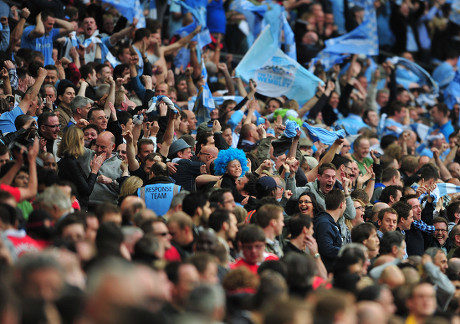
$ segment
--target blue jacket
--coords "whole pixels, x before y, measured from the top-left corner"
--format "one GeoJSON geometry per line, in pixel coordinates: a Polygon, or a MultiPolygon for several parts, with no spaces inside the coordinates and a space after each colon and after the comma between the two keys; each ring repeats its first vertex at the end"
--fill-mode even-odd
{"type": "Polygon", "coordinates": [[[339,251],[342,245],[342,239],[341,234],[340,227],[335,221],[331,215],[326,212],[321,212],[314,217],[314,235],[317,241],[319,253],[320,253],[322,260],[328,272],[332,272],[334,265],[336,259],[339,251]]]}

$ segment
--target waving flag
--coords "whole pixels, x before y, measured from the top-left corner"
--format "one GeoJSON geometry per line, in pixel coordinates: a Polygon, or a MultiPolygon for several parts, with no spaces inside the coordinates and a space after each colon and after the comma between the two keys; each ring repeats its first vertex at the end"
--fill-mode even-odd
{"type": "MultiPolygon", "coordinates": [[[[410,73],[418,78],[418,84],[422,85],[426,85],[430,86],[434,94],[439,94],[439,89],[438,85],[427,71],[415,63],[404,58],[400,57],[394,57],[388,60],[397,67],[399,64],[403,67],[410,73]]],[[[397,77],[397,82],[403,84],[409,84],[409,81],[406,82],[405,79],[401,78],[402,74],[401,73],[398,81],[398,74],[397,77]]]]}
{"type": "Polygon", "coordinates": [[[321,127],[315,127],[310,125],[306,122],[305,122],[301,125],[306,128],[309,136],[312,141],[315,142],[319,141],[327,145],[331,145],[338,139],[344,138],[346,134],[344,130],[342,129],[335,131],[330,131],[325,129],[321,127]]]}
{"type": "Polygon", "coordinates": [[[361,5],[364,9],[364,14],[363,23],[347,34],[331,39],[325,41],[326,47],[310,62],[310,69],[312,69],[316,62],[320,61],[326,71],[328,71],[336,64],[342,63],[348,56],[343,54],[362,54],[372,56],[379,55],[378,43],[377,22],[375,9],[372,1],[367,0],[356,1],[356,5],[361,5]]]}
{"type": "Polygon", "coordinates": [[[195,0],[190,0],[186,2],[184,1],[176,1],[176,3],[180,5],[185,9],[192,14],[193,22],[190,24],[177,30],[176,33],[182,37],[184,37],[193,32],[198,25],[201,25],[201,31],[192,40],[197,41],[200,49],[212,42],[210,33],[206,23],[206,3],[208,2],[203,3],[203,1],[195,0]]]}
{"type": "Polygon", "coordinates": [[[234,0],[230,6],[230,10],[239,12],[244,15],[249,26],[250,33],[247,36],[247,41],[249,45],[253,44],[262,29],[262,24],[263,18],[268,9],[267,4],[263,3],[257,5],[247,0],[234,0]]]}
{"type": "Polygon", "coordinates": [[[284,95],[289,98],[296,100],[301,106],[314,96],[317,86],[323,83],[321,80],[308,71],[297,62],[289,57],[278,47],[274,41],[268,25],[245,55],[236,68],[236,72],[245,82],[249,82],[249,79],[254,79],[257,83],[257,93],[271,97],[276,97],[284,95]]]}
{"type": "Polygon", "coordinates": [[[130,22],[132,23],[134,18],[138,18],[137,28],[145,28],[146,24],[145,21],[145,17],[143,13],[142,7],[139,0],[102,0],[102,2],[112,5],[116,9],[130,22]]]}
{"type": "Polygon", "coordinates": [[[215,108],[215,104],[209,87],[207,83],[208,77],[207,71],[205,66],[204,61],[201,62],[202,66],[201,75],[205,83],[200,89],[196,99],[194,108],[193,109],[199,124],[206,121],[210,120],[210,112],[215,108]]]}
{"type": "Polygon", "coordinates": [[[276,43],[279,48],[283,44],[285,48],[285,53],[290,57],[295,60],[297,59],[295,37],[290,25],[289,24],[286,17],[286,13],[283,7],[275,3],[269,5],[269,8],[264,15],[262,26],[270,25],[270,29],[273,38],[276,42],[276,43]],[[284,33],[284,41],[282,44],[282,30],[284,33]]]}

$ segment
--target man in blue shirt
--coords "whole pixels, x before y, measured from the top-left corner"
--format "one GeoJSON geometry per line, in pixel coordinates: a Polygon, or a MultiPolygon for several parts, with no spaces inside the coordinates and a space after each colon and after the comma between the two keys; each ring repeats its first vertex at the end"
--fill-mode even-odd
{"type": "Polygon", "coordinates": [[[428,132],[428,136],[437,134],[441,132],[448,143],[449,135],[455,131],[453,126],[449,118],[449,111],[447,105],[443,103],[439,103],[430,110],[430,114],[434,123],[434,125],[430,128],[428,132]]]}
{"type": "MultiPolygon", "coordinates": [[[[38,75],[33,86],[27,90],[21,101],[10,111],[3,113],[0,117],[0,130],[5,134],[11,132],[15,132],[16,128],[14,122],[17,117],[23,114],[27,114],[29,110],[35,112],[37,108],[38,104],[38,100],[37,96],[45,78],[47,75],[47,71],[43,68],[39,68],[37,73],[38,75]]],[[[34,117],[35,113],[32,114],[34,117]]]]}
{"type": "Polygon", "coordinates": [[[363,128],[369,128],[369,126],[363,121],[362,116],[364,112],[364,106],[362,102],[354,102],[351,106],[349,115],[345,118],[337,120],[337,125],[344,127],[347,132],[351,135],[357,135],[359,130],[363,128]]]}
{"type": "Polygon", "coordinates": [[[389,107],[388,112],[388,117],[385,121],[384,127],[382,135],[393,135],[397,137],[404,131],[407,127],[402,124],[408,115],[407,109],[402,102],[395,102],[389,107]]]}
{"type": "Polygon", "coordinates": [[[36,16],[36,26],[29,26],[25,28],[21,39],[21,46],[24,48],[29,48],[43,53],[45,60],[44,65],[54,65],[54,60],[52,59],[53,41],[60,37],[69,33],[75,30],[74,24],[70,22],[56,18],[53,12],[48,10],[45,10],[36,16]],[[63,28],[54,28],[55,23],[56,23],[63,28]]]}

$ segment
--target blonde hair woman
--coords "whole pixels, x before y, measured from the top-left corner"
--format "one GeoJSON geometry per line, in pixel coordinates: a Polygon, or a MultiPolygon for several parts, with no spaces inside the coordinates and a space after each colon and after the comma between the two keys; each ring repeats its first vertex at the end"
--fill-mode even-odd
{"type": "Polygon", "coordinates": [[[90,164],[90,172],[87,176],[77,160],[81,156],[85,153],[83,131],[75,126],[71,126],[65,133],[58,147],[57,156],[62,159],[57,163],[59,168],[58,177],[62,180],[66,180],[74,183],[77,188],[77,198],[80,203],[82,210],[86,210],[88,205],[89,197],[94,187],[97,178],[97,174],[101,166],[105,160],[105,153],[94,157],[90,164]]]}
{"type": "Polygon", "coordinates": [[[123,183],[120,189],[120,193],[119,197],[120,201],[125,197],[131,195],[137,195],[137,190],[143,186],[143,180],[140,178],[136,176],[129,176],[123,183]]]}

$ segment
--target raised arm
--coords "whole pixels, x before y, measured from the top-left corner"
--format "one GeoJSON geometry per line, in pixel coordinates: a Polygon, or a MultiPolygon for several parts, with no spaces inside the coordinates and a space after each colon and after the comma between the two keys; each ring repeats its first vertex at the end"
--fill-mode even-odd
{"type": "Polygon", "coordinates": [[[126,141],[126,151],[128,163],[128,170],[130,171],[134,171],[138,169],[139,169],[140,165],[135,156],[135,149],[133,141],[133,136],[131,132],[130,131],[126,131],[123,135],[123,137],[126,141]]]}
{"type": "Polygon", "coordinates": [[[43,22],[41,18],[41,13],[39,13],[36,18],[36,24],[34,29],[29,33],[28,37],[31,38],[37,38],[41,37],[45,34],[45,30],[43,22]]]}
{"type": "Polygon", "coordinates": [[[59,29],[59,36],[67,35],[69,33],[75,30],[75,25],[71,22],[69,22],[65,20],[57,18],[55,18],[56,24],[57,24],[62,27],[60,28],[59,29]]]}
{"type": "MultiPolygon", "coordinates": [[[[114,105],[115,103],[115,91],[116,83],[111,76],[108,78],[108,82],[110,85],[109,93],[104,106],[104,111],[107,117],[112,115],[112,110],[110,104],[114,105]]],[[[115,118],[114,120],[116,120],[116,115],[115,118]]]]}
{"type": "Polygon", "coordinates": [[[315,168],[311,170],[306,173],[306,176],[309,182],[313,181],[316,179],[319,167],[323,164],[331,162],[342,144],[344,140],[342,139],[337,139],[319,162],[319,163],[315,168]]]}
{"type": "MultiPolygon", "coordinates": [[[[172,110],[168,109],[168,113],[169,117],[167,127],[165,132],[163,136],[163,142],[160,149],[160,153],[161,155],[166,157],[168,156],[169,148],[173,141],[174,133],[174,123],[176,118],[178,117],[178,113],[177,113],[172,112],[172,110]]],[[[161,103],[160,105],[166,105],[165,103],[161,103]]]]}
{"type": "Polygon", "coordinates": [[[219,70],[223,73],[228,91],[227,95],[235,95],[235,88],[226,63],[218,63],[217,66],[219,70]]]}
{"type": "Polygon", "coordinates": [[[136,18],[134,18],[133,23],[131,26],[126,27],[118,32],[110,36],[109,40],[110,44],[115,44],[126,36],[127,36],[136,29],[136,25],[138,21],[138,19],[136,18]]]}
{"type": "Polygon", "coordinates": [[[29,182],[27,188],[19,188],[21,196],[21,201],[28,200],[35,197],[37,193],[38,183],[37,175],[36,158],[38,154],[39,150],[39,141],[36,137],[32,146],[30,146],[28,154],[29,170],[29,182]]]}
{"type": "Polygon", "coordinates": [[[27,114],[29,107],[31,103],[36,97],[37,96],[45,78],[47,76],[47,72],[48,71],[41,67],[38,70],[38,75],[33,86],[31,88],[30,92],[25,91],[27,92],[26,93],[18,105],[20,107],[24,114],[27,114]]]}
{"type": "Polygon", "coordinates": [[[163,47],[160,49],[163,53],[165,56],[172,53],[177,50],[183,47],[187,44],[190,43],[193,38],[194,37],[199,33],[201,29],[201,25],[198,25],[195,30],[188,35],[182,38],[176,42],[170,45],[163,47]]]}

